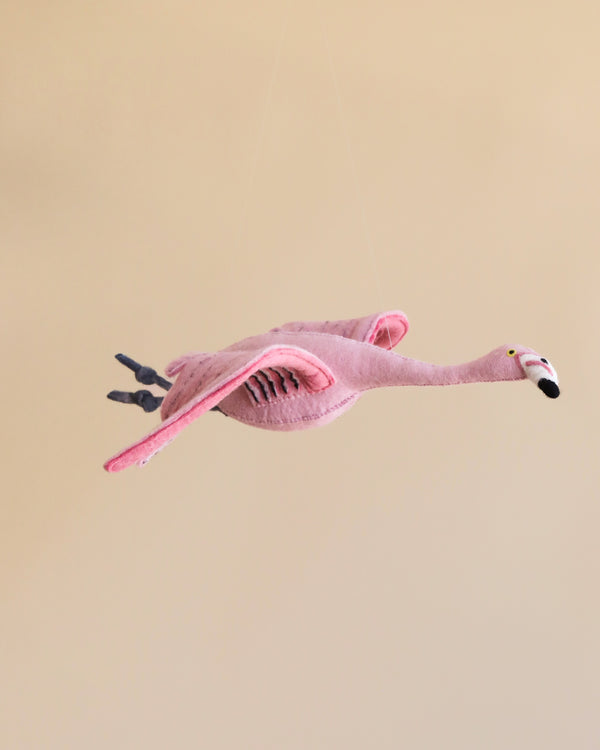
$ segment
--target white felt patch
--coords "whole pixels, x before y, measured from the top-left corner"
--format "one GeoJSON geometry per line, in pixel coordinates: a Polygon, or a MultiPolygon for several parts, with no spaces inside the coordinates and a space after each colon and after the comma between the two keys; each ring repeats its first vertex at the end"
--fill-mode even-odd
{"type": "Polygon", "coordinates": [[[544,359],[538,355],[529,353],[520,355],[519,360],[528,378],[537,385],[540,380],[544,378],[552,381],[558,385],[559,384],[557,373],[549,361],[541,361],[544,359]]]}

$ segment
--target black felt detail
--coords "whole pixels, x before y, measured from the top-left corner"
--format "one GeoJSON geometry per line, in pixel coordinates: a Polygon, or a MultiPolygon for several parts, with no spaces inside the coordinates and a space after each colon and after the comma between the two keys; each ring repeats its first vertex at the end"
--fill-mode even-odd
{"type": "Polygon", "coordinates": [[[258,404],[259,400],[254,391],[247,381],[243,383],[250,394],[251,394],[254,399],[254,400],[258,404]]]}
{"type": "Polygon", "coordinates": [[[273,368],[267,368],[272,372],[274,372],[280,379],[280,383],[283,390],[286,395],[288,392],[287,387],[286,385],[284,376],[278,371],[273,368]]]}
{"type": "Polygon", "coordinates": [[[268,375],[267,373],[262,370],[258,370],[268,382],[272,393],[275,397],[278,395],[276,389],[275,384],[272,380],[268,375]]]}
{"type": "Polygon", "coordinates": [[[560,394],[560,390],[557,384],[551,380],[542,377],[538,383],[538,387],[542,390],[544,394],[550,398],[557,398],[560,394]]]}
{"type": "Polygon", "coordinates": [[[259,385],[263,394],[264,398],[268,401],[269,399],[268,392],[265,387],[261,380],[258,378],[256,374],[255,374],[251,376],[259,385]]]}
{"type": "Polygon", "coordinates": [[[293,383],[296,389],[299,389],[299,385],[300,385],[298,380],[292,371],[288,370],[287,368],[283,368],[285,371],[289,376],[293,383]]]}

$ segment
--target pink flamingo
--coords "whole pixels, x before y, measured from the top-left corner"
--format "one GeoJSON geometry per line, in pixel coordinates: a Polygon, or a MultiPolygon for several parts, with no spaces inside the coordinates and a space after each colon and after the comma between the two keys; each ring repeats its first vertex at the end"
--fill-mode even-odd
{"type": "Polygon", "coordinates": [[[290,323],[261,335],[248,338],[214,354],[200,353],[187,354],[170,363],[165,372],[168,377],[178,376],[173,385],[150,368],[141,366],[122,354],[116,358],[135,372],[137,380],[145,384],[156,384],[168,391],[164,399],[144,390],[131,393],[113,391],[107,395],[113,400],[140,405],[146,411],[154,411],[161,403],[161,424],[140,440],[111,457],[104,465],[107,471],[117,472],[133,464],[143,465],[192,421],[208,410],[218,411],[246,424],[272,430],[288,431],[323,425],[338,417],[355,403],[365,390],[389,386],[421,386],[516,380],[528,378],[552,399],[560,394],[556,372],[549,361],[530,348],[514,345],[501,346],[476,360],[453,366],[439,366],[404,357],[390,351],[407,334],[408,322],[403,312],[394,311],[351,320],[290,323]]]}

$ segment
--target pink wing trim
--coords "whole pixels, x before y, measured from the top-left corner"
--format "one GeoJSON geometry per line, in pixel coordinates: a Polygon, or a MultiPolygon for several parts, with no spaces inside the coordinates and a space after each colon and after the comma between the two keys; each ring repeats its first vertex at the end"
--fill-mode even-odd
{"type": "Polygon", "coordinates": [[[358,341],[369,343],[388,349],[395,347],[406,334],[409,327],[408,320],[402,311],[395,310],[359,318],[330,321],[299,321],[287,323],[273,331],[296,332],[314,332],[340,336],[358,341]]]}
{"type": "Polygon", "coordinates": [[[408,331],[409,327],[408,318],[400,311],[392,311],[376,317],[371,326],[366,339],[367,342],[389,350],[395,347],[404,337],[408,331]]]}
{"type": "Polygon", "coordinates": [[[306,386],[312,391],[317,392],[326,389],[335,382],[335,378],[327,366],[316,356],[300,348],[272,346],[266,349],[249,360],[243,367],[225,375],[207,389],[188,402],[151,432],[140,440],[111,457],[103,466],[109,472],[120,471],[134,464],[143,465],[156,453],[175,438],[182,429],[217,404],[255,372],[261,368],[278,365],[297,369],[304,375],[306,386]]]}

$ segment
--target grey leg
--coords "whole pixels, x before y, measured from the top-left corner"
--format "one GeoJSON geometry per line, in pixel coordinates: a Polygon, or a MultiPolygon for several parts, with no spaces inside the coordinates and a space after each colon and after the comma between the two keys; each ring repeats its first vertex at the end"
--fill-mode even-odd
{"type": "Polygon", "coordinates": [[[155,396],[149,390],[139,390],[135,392],[127,392],[114,390],[107,394],[108,398],[117,402],[135,404],[143,408],[144,412],[152,412],[159,408],[164,398],[155,396]]]}
{"type": "Polygon", "coordinates": [[[158,375],[156,371],[149,367],[143,366],[136,362],[128,356],[121,354],[116,354],[116,359],[135,373],[136,380],[145,385],[150,385],[155,384],[168,391],[172,387],[172,383],[158,375]]]}

